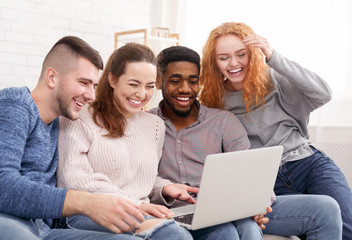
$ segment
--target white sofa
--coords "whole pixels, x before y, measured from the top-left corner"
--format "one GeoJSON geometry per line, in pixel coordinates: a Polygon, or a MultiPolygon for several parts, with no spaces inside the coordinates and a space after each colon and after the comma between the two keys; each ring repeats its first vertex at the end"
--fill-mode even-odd
{"type": "Polygon", "coordinates": [[[263,235],[263,240],[299,240],[299,238],[297,237],[284,237],[280,236],[268,235],[263,235]]]}

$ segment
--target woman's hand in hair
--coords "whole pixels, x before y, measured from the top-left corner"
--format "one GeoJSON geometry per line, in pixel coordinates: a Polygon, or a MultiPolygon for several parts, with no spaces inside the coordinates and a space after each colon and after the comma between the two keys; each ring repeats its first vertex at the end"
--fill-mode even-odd
{"type": "Polygon", "coordinates": [[[260,48],[266,58],[266,61],[269,62],[271,58],[273,52],[273,48],[272,48],[267,40],[267,39],[264,38],[260,36],[253,34],[255,35],[250,35],[245,38],[244,38],[242,42],[247,46],[251,46],[260,48]]]}

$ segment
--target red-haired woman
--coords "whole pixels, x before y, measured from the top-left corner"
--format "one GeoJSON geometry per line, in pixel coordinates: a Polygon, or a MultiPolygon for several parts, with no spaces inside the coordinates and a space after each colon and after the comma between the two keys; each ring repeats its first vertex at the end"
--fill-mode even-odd
{"type": "MultiPolygon", "coordinates": [[[[228,22],[217,27],[211,32],[203,50],[200,79],[203,88],[200,95],[200,102],[209,107],[223,108],[232,112],[239,118],[247,131],[252,148],[256,148],[280,145],[284,146],[284,152],[282,158],[282,165],[279,171],[275,187],[276,195],[297,194],[306,194],[329,195],[337,201],[340,207],[343,221],[343,239],[352,239],[352,194],[344,175],[332,160],[314,146],[308,139],[308,122],[310,113],[314,110],[328,102],[331,98],[331,91],[327,84],[315,73],[284,57],[271,47],[266,39],[255,34],[253,30],[244,23],[228,22]]],[[[273,212],[268,214],[270,220],[266,232],[273,228],[275,214],[287,214],[283,211],[275,211],[279,201],[273,207],[273,212]]],[[[321,239],[332,239],[337,237],[328,236],[324,233],[321,239]]],[[[316,209],[316,213],[322,210],[316,209]]]]}

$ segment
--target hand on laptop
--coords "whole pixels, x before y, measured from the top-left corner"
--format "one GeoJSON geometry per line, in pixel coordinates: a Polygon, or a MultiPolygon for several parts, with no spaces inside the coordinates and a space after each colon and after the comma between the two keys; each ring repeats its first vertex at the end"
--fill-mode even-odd
{"type": "Polygon", "coordinates": [[[193,204],[197,202],[196,201],[190,194],[190,193],[194,193],[197,194],[198,192],[198,188],[189,186],[184,184],[170,184],[163,187],[162,193],[164,197],[169,197],[175,199],[193,204]]]}
{"type": "Polygon", "coordinates": [[[142,203],[137,207],[145,213],[153,216],[159,218],[170,218],[174,215],[173,214],[167,207],[161,205],[153,204],[142,203]]]}
{"type": "Polygon", "coordinates": [[[265,225],[263,224],[267,224],[269,222],[269,218],[265,217],[264,217],[268,212],[272,212],[272,208],[270,206],[267,208],[267,212],[263,214],[257,215],[253,217],[256,222],[263,231],[265,229],[265,225]]]}

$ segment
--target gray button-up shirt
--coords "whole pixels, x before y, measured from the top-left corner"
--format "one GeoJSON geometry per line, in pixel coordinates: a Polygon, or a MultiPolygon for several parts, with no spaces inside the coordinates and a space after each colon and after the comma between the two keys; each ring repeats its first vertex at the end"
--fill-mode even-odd
{"type": "Polygon", "coordinates": [[[159,165],[159,176],[163,178],[168,179],[175,183],[183,183],[195,187],[199,187],[205,159],[207,155],[211,154],[249,149],[250,145],[245,129],[237,117],[233,114],[225,110],[209,108],[196,102],[199,112],[198,118],[196,122],[178,132],[170,120],[163,117],[161,110],[164,103],[163,100],[157,108],[151,109],[150,112],[159,116],[164,120],[166,127],[165,141],[162,156],[159,165]]]}

